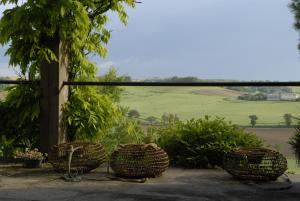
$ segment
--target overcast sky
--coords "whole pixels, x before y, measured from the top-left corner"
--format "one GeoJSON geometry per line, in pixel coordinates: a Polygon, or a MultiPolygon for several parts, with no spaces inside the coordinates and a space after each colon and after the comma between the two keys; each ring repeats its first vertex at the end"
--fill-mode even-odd
{"type": "MultiPolygon", "coordinates": [[[[138,4],[135,9],[128,9],[130,18],[127,28],[120,24],[115,16],[112,16],[109,28],[113,30],[111,40],[109,44],[109,56],[105,59],[93,58],[101,67],[100,72],[105,72],[112,64],[118,69],[119,73],[129,75],[136,79],[142,79],[147,77],[196,76],[200,78],[213,79],[265,80],[300,81],[300,55],[297,49],[298,35],[293,28],[293,16],[288,7],[290,0],[142,0],[143,4],[138,4]]],[[[0,56],[0,75],[13,74],[7,67],[8,57],[0,56]]],[[[3,56],[4,47],[0,51],[3,56]]]]}

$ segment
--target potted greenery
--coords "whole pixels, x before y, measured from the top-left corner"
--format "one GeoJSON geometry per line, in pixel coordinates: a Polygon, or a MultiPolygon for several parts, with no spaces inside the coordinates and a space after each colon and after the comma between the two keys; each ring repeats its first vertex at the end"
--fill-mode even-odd
{"type": "Polygon", "coordinates": [[[17,151],[15,155],[15,158],[18,158],[23,160],[24,162],[24,164],[23,164],[25,168],[37,168],[41,167],[42,163],[45,158],[46,154],[41,153],[37,148],[33,149],[34,150],[29,150],[27,147],[24,152],[17,151]]]}

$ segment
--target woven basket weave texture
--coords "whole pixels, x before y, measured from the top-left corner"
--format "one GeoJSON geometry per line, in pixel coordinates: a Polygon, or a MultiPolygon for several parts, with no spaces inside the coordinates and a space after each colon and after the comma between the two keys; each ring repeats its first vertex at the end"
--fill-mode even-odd
{"type": "Polygon", "coordinates": [[[128,144],[124,145],[120,145],[116,151],[112,153],[111,162],[111,167],[117,176],[124,178],[152,178],[161,176],[164,171],[168,168],[169,164],[169,159],[167,153],[162,149],[155,144],[141,144],[143,145],[135,144],[128,144]]]}
{"type": "Polygon", "coordinates": [[[77,143],[65,143],[53,146],[49,154],[49,161],[57,172],[67,172],[68,168],[70,149],[72,145],[74,147],[72,148],[81,147],[73,153],[71,164],[71,171],[81,173],[86,173],[98,167],[106,161],[105,151],[103,146],[97,143],[75,142],[77,143]]]}
{"type": "Polygon", "coordinates": [[[242,148],[232,152],[225,155],[224,159],[223,164],[224,169],[236,178],[245,180],[262,181],[273,181],[283,174],[287,169],[287,160],[283,155],[276,151],[264,148],[242,148]]]}

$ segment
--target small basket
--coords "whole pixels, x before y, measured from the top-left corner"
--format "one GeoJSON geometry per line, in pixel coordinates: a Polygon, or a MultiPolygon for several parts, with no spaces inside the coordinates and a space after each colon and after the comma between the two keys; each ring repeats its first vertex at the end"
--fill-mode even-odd
{"type": "Polygon", "coordinates": [[[139,178],[152,178],[161,176],[164,171],[168,168],[169,164],[169,159],[167,153],[162,149],[155,144],[128,144],[124,145],[120,145],[116,151],[112,154],[110,166],[118,177],[125,178],[130,178],[134,179],[139,178]]]}
{"type": "Polygon", "coordinates": [[[71,164],[71,172],[85,173],[89,172],[94,169],[98,167],[106,161],[105,151],[102,145],[97,143],[89,143],[78,142],[74,143],[65,143],[53,146],[49,154],[49,161],[57,172],[68,172],[69,157],[70,151],[71,146],[75,147],[81,147],[74,152],[72,157],[71,164]]]}
{"type": "Polygon", "coordinates": [[[278,152],[269,149],[261,148],[243,148],[232,152],[225,155],[223,163],[223,166],[226,171],[235,177],[239,179],[245,180],[262,181],[274,181],[280,176],[287,170],[287,160],[283,155],[278,152]]]}

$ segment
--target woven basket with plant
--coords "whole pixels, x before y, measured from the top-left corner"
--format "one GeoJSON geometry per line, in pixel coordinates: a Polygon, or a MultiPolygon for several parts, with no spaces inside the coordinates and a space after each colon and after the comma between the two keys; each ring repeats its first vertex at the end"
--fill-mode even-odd
{"type": "Polygon", "coordinates": [[[112,153],[111,160],[111,167],[117,176],[124,178],[151,178],[161,176],[164,171],[168,168],[169,164],[169,159],[167,153],[162,149],[155,144],[127,144],[125,145],[120,145],[116,151],[112,153]]]}
{"type": "Polygon", "coordinates": [[[225,155],[224,160],[223,166],[225,170],[235,177],[239,179],[247,180],[260,181],[270,181],[275,180],[284,173],[287,169],[287,160],[283,155],[276,151],[264,148],[242,148],[235,151],[229,153],[225,155]]]}
{"type": "Polygon", "coordinates": [[[70,167],[71,171],[81,173],[86,173],[98,167],[106,161],[105,151],[102,145],[97,143],[76,142],[74,143],[65,143],[53,146],[49,154],[49,161],[57,172],[67,172],[69,167],[69,158],[72,147],[76,149],[72,156],[70,167]]]}

